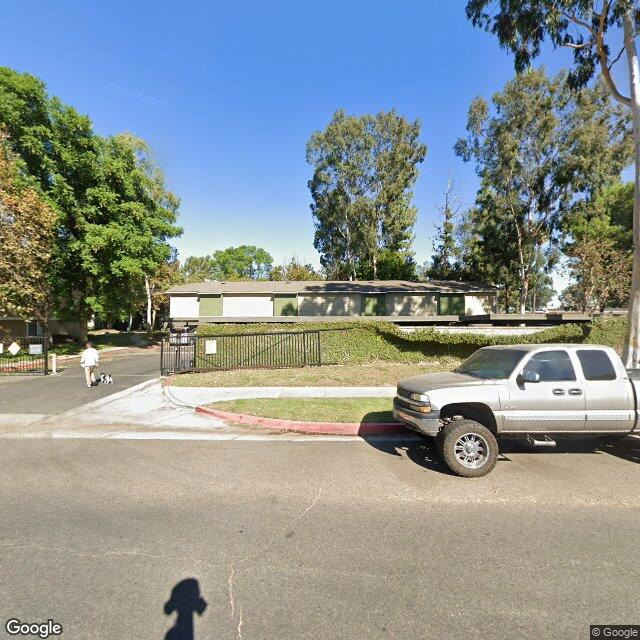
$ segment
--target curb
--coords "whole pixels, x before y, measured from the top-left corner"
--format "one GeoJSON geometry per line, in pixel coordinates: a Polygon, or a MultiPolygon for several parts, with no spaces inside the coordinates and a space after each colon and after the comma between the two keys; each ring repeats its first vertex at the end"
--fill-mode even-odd
{"type": "Polygon", "coordinates": [[[342,423],[320,422],[308,422],[269,418],[221,411],[198,405],[194,411],[218,419],[248,425],[258,426],[268,429],[280,431],[292,431],[300,433],[322,435],[358,435],[362,436],[375,435],[404,435],[412,433],[399,423],[342,423]]]}

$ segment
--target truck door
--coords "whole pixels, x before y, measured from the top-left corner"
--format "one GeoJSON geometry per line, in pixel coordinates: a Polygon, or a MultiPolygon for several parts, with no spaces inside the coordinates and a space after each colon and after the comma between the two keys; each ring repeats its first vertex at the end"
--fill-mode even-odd
{"type": "Polygon", "coordinates": [[[524,363],[523,375],[512,379],[509,384],[509,397],[505,405],[503,415],[505,432],[544,433],[582,431],[585,426],[585,398],[583,382],[577,379],[574,365],[566,350],[548,350],[535,353],[524,363]],[[530,376],[539,380],[536,382],[526,382],[523,378],[529,374],[538,374],[530,376]]]}
{"type": "Polygon", "coordinates": [[[580,363],[585,381],[584,385],[586,401],[586,431],[629,431],[633,428],[635,413],[635,401],[628,377],[621,372],[617,372],[607,352],[601,349],[577,349],[577,356],[580,363]]]}

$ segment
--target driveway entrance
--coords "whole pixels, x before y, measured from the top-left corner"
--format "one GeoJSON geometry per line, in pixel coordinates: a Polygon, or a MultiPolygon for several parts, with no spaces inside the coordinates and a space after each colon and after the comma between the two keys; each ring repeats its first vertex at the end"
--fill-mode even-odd
{"type": "Polygon", "coordinates": [[[86,388],[84,373],[77,358],[61,362],[62,370],[57,376],[0,376],[0,414],[58,414],[126,389],[142,382],[156,378],[158,373],[159,349],[124,354],[108,353],[101,354],[97,374],[104,372],[113,375],[114,385],[99,385],[93,388],[86,388]]]}

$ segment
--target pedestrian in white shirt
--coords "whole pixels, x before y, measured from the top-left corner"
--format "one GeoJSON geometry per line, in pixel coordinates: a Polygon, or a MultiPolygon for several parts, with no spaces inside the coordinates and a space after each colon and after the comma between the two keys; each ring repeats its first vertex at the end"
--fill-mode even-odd
{"type": "Polygon", "coordinates": [[[99,361],[99,355],[97,350],[93,346],[91,342],[87,341],[85,344],[85,349],[82,353],[80,363],[83,368],[84,368],[87,388],[90,388],[96,384],[96,380],[94,372],[98,365],[99,361]]]}

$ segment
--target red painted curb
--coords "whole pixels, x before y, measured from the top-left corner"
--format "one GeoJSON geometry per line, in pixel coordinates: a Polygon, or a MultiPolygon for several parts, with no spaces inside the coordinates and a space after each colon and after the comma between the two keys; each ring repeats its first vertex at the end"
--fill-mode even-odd
{"type": "Polygon", "coordinates": [[[249,425],[256,425],[264,428],[282,431],[291,431],[310,434],[343,435],[383,435],[406,434],[412,433],[399,423],[343,423],[295,421],[239,414],[212,409],[202,406],[197,406],[195,411],[218,419],[249,425]]]}

